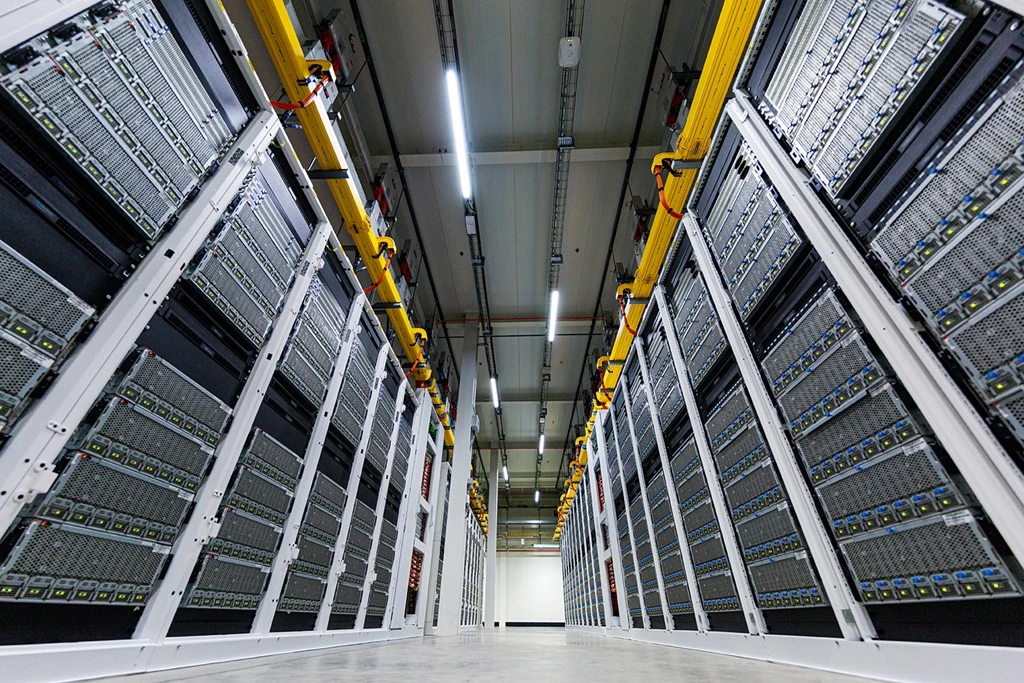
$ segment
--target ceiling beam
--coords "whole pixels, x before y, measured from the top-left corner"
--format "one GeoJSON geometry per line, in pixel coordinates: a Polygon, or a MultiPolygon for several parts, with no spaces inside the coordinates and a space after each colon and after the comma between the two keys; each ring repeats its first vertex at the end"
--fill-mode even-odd
{"type": "MultiPolygon", "coordinates": [[[[519,403],[537,403],[539,399],[537,390],[519,393],[501,393],[500,399],[502,404],[519,403]]],[[[576,398],[572,395],[567,393],[562,395],[553,395],[548,398],[548,403],[570,403],[576,398]]],[[[479,393],[477,399],[477,403],[491,403],[491,398],[488,387],[486,393],[479,393]]]]}
{"type": "MultiPolygon", "coordinates": [[[[531,451],[537,455],[538,440],[535,438],[527,441],[517,442],[512,442],[506,441],[506,450],[510,452],[517,451],[531,451]]],[[[562,448],[554,444],[545,443],[545,452],[557,453],[561,453],[562,448]]],[[[481,444],[481,450],[485,449],[485,445],[481,444]]],[[[487,446],[486,448],[490,448],[492,446],[487,446]]]]}
{"type": "MultiPolygon", "coordinates": [[[[544,328],[546,324],[546,318],[539,318],[530,316],[517,318],[491,318],[491,326],[495,329],[522,328],[544,328]]],[[[589,327],[593,319],[589,316],[568,316],[564,318],[559,317],[558,323],[559,327],[572,328],[580,328],[589,327]]],[[[461,331],[465,327],[466,321],[455,319],[444,321],[450,329],[461,331]]]]}
{"type": "MultiPolygon", "coordinates": [[[[537,164],[554,164],[557,156],[557,149],[538,149],[532,150],[475,152],[470,155],[473,165],[537,164]]],[[[573,148],[572,159],[574,163],[584,162],[625,161],[629,155],[629,147],[596,147],[592,148],[573,148]]],[[[401,159],[404,168],[456,166],[455,154],[445,153],[428,153],[426,154],[402,154],[401,159]]],[[[637,148],[637,156],[641,158],[652,158],[663,150],[658,145],[637,148]]],[[[391,161],[391,157],[381,156],[373,156],[373,166],[391,161]]]]}

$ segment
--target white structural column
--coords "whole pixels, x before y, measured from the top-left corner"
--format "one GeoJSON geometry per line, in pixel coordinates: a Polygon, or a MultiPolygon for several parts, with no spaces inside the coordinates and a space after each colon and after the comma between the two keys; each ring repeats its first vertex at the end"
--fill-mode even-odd
{"type": "Polygon", "coordinates": [[[472,413],[475,402],[477,381],[478,333],[477,324],[466,324],[463,342],[458,403],[462,418],[457,420],[455,428],[455,443],[452,461],[452,478],[447,525],[445,532],[445,547],[444,568],[442,574],[437,635],[457,635],[459,631],[465,568],[467,527],[465,518],[472,456],[472,413]]]}
{"type": "Polygon", "coordinates": [[[980,416],[948,375],[935,355],[918,334],[915,324],[901,305],[890,296],[853,244],[809,185],[806,172],[795,166],[757,114],[754,106],[744,94],[737,93],[726,110],[808,238],[854,308],[865,328],[887,359],[904,386],[917,399],[917,406],[1001,533],[1015,556],[1024,558],[1024,475],[996,440],[980,416]]]}
{"type": "Polygon", "coordinates": [[[484,628],[494,628],[495,623],[497,588],[497,560],[496,547],[498,512],[498,502],[500,475],[500,455],[498,449],[492,449],[490,458],[489,477],[488,531],[487,536],[485,581],[484,594],[484,628]]]}
{"type": "Polygon", "coordinates": [[[261,113],[252,120],[225,155],[226,160],[203,185],[195,199],[183,209],[176,228],[168,232],[152,249],[103,312],[90,336],[70,357],[46,394],[32,405],[23,418],[18,421],[0,459],[0,529],[7,529],[24,506],[39,492],[48,490],[56,476],[52,468],[73,433],[161,304],[241,187],[257,156],[263,152],[280,126],[274,114],[261,113]]]}
{"type": "Polygon", "coordinates": [[[332,407],[336,404],[358,325],[363,308],[363,294],[359,294],[353,299],[346,323],[345,336],[320,411],[317,416],[303,460],[303,467],[296,489],[291,509],[285,521],[281,542],[275,557],[265,593],[261,600],[250,633],[264,634],[269,632],[287,575],[288,569],[298,552],[297,539],[308,500],[316,477],[318,465],[332,415],[332,407]]]}
{"type": "MultiPolygon", "coordinates": [[[[697,402],[670,314],[663,287],[658,285],[654,292],[657,303],[658,314],[665,331],[669,350],[675,367],[679,385],[690,420],[694,441],[700,457],[705,479],[729,562],[733,580],[743,611],[749,634],[759,634],[767,631],[763,616],[751,592],[746,570],[720,480],[717,471],[697,402]]],[[[699,598],[699,586],[694,586],[691,590],[695,605],[699,598]]]]}

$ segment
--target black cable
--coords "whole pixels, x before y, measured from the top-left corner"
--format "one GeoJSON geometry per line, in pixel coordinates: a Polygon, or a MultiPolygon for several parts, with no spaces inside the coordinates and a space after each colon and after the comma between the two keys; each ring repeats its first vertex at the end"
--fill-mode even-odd
{"type": "Polygon", "coordinates": [[[358,0],[350,0],[350,4],[365,56],[365,64],[368,68],[393,158],[396,164],[397,171],[405,192],[408,196],[406,202],[417,241],[420,247],[422,260],[425,267],[435,306],[452,360],[452,367],[458,380],[460,380],[459,369],[449,335],[446,320],[428,258],[419,224],[415,213],[407,180],[394,133],[384,100],[379,78],[374,65],[369,43],[358,5],[358,0]]]}
{"type": "Polygon", "coordinates": [[[619,196],[618,205],[598,290],[586,347],[583,357],[578,383],[574,394],[577,398],[573,403],[573,407],[569,420],[563,452],[558,469],[559,473],[566,457],[566,450],[572,437],[576,408],[589,361],[588,357],[598,315],[601,309],[601,300],[606,281],[625,198],[629,183],[630,174],[635,158],[650,92],[650,84],[653,78],[657,64],[671,0],[663,0],[662,7],[654,43],[650,58],[642,96],[628,155],[624,177],[619,196]]]}

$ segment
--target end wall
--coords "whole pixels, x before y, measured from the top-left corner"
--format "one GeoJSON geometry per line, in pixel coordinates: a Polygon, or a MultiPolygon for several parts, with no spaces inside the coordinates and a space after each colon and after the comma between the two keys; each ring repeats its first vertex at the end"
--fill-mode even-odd
{"type": "Polygon", "coordinates": [[[564,624],[565,618],[560,554],[556,552],[497,552],[497,620],[502,624],[564,624]]]}

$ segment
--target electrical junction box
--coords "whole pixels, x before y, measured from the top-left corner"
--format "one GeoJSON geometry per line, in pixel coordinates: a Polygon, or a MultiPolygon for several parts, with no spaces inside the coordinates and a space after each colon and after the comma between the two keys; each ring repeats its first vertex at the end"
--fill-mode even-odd
{"type": "Polygon", "coordinates": [[[358,38],[358,34],[347,12],[336,11],[332,15],[316,26],[317,38],[323,50],[331,60],[339,82],[346,84],[352,84],[360,67],[365,60],[362,54],[362,45],[358,38]]]}
{"type": "Polygon", "coordinates": [[[578,37],[571,36],[560,39],[558,56],[559,60],[559,65],[563,68],[572,68],[577,66],[580,60],[580,40],[578,37]]]}
{"type": "Polygon", "coordinates": [[[374,199],[366,202],[365,209],[369,218],[375,234],[378,237],[386,236],[387,230],[387,225],[385,221],[378,202],[374,199]]]}

